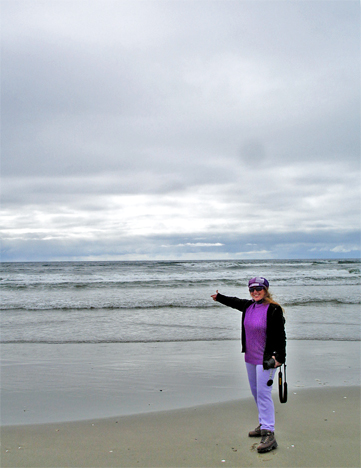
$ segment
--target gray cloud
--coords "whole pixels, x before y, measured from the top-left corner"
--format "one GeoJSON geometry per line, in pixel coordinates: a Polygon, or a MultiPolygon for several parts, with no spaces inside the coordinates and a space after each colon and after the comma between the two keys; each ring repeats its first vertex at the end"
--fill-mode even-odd
{"type": "Polygon", "coordinates": [[[118,256],[127,258],[196,255],[247,255],[235,246],[243,236],[263,236],[257,247],[266,256],[357,255],[353,234],[358,228],[360,139],[359,40],[358,1],[309,2],[197,1],[132,1],[46,2],[34,0],[2,2],[2,125],[2,204],[4,216],[4,259],[118,256]],[[301,238],[290,242],[293,232],[301,238]]]}

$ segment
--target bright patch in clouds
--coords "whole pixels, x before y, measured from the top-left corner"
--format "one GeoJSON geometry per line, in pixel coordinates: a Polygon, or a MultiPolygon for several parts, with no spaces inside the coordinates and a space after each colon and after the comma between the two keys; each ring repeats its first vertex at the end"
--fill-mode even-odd
{"type": "Polygon", "coordinates": [[[205,247],[213,247],[222,246],[225,244],[219,243],[207,243],[198,242],[194,243],[179,244],[176,246],[184,247],[182,246],[205,247]]]}

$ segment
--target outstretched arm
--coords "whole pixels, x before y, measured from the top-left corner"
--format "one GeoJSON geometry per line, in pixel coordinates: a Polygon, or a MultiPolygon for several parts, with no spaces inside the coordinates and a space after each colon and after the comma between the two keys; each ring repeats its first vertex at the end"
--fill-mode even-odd
{"type": "Polygon", "coordinates": [[[212,295],[211,296],[213,300],[227,306],[238,310],[244,312],[251,303],[252,305],[252,300],[242,299],[236,298],[238,297],[233,297],[225,296],[218,292],[218,290],[217,289],[216,294],[212,295]]]}

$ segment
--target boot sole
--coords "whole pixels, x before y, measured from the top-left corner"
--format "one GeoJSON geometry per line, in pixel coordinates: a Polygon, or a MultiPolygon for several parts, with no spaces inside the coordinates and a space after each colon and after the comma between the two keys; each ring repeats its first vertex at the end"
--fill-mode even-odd
{"type": "Polygon", "coordinates": [[[277,442],[275,441],[272,445],[266,448],[261,449],[257,449],[258,453],[265,453],[277,448],[278,446],[277,442]]]}

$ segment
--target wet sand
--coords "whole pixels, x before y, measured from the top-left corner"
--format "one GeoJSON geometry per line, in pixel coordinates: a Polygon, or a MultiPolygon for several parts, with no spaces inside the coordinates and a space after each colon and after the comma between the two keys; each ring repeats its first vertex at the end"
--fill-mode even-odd
{"type": "MultiPolygon", "coordinates": [[[[250,396],[248,380],[239,341],[218,341],[196,342],[92,344],[18,344],[1,346],[1,425],[17,425],[77,421],[185,408],[246,398],[250,396]]],[[[360,386],[360,342],[333,341],[292,340],[287,343],[287,377],[289,389],[323,387],[360,386]]],[[[273,394],[277,397],[278,386],[274,385],[273,394]]]]}
{"type": "Polygon", "coordinates": [[[76,422],[30,425],[4,426],[1,431],[2,446],[1,453],[1,467],[8,467],[213,467],[360,467],[360,387],[320,387],[318,388],[291,390],[287,404],[280,404],[275,397],[276,415],[276,436],[279,447],[270,453],[258,454],[256,449],[259,439],[248,438],[248,431],[257,425],[257,415],[255,405],[251,398],[181,409],[103,419],[76,422]]]}

